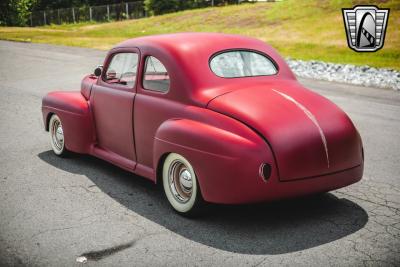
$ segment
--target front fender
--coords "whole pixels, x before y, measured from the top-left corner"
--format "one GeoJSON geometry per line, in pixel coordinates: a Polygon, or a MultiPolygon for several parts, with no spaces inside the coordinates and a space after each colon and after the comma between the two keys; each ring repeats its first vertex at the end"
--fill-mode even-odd
{"type": "MultiPolygon", "coordinates": [[[[155,137],[154,154],[154,161],[157,165],[164,155],[173,152],[180,154],[190,161],[196,173],[202,194],[204,199],[209,202],[220,203],[238,203],[246,199],[254,199],[253,193],[257,187],[266,184],[259,174],[259,168],[262,163],[267,163],[271,165],[272,169],[271,176],[277,176],[277,171],[273,156],[267,144],[254,132],[242,124],[230,118],[226,117],[228,119],[238,127],[242,128],[239,134],[231,130],[228,130],[202,122],[186,119],[179,119],[169,120],[163,123],[159,128],[155,137]]],[[[156,170],[158,166],[154,166],[156,170]]]]}
{"type": "Polygon", "coordinates": [[[84,98],[80,92],[51,92],[42,99],[42,113],[44,122],[45,130],[49,131],[49,120],[52,114],[56,114],[60,117],[63,127],[66,148],[71,151],[79,153],[89,153],[94,139],[93,123],[91,116],[90,107],[88,101],[84,98]]]}

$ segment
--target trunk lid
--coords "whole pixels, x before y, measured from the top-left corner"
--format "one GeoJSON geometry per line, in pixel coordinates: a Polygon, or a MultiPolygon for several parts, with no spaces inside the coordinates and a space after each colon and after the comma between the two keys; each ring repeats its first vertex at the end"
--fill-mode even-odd
{"type": "Polygon", "coordinates": [[[285,181],[307,178],[331,173],[351,168],[362,163],[361,141],[358,133],[353,124],[346,114],[334,104],[325,98],[309,90],[302,87],[299,83],[290,81],[277,84],[275,86],[257,85],[244,89],[235,90],[217,97],[210,101],[207,106],[210,109],[237,119],[252,128],[265,138],[273,150],[279,172],[280,180],[285,181]]]}

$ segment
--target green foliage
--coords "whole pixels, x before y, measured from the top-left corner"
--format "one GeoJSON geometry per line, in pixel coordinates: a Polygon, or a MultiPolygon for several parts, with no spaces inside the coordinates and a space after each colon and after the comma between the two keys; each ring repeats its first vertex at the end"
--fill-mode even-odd
{"type": "Polygon", "coordinates": [[[216,6],[223,6],[229,4],[237,4],[239,0],[0,0],[0,25],[15,26],[26,26],[30,15],[34,11],[52,10],[76,7],[83,7],[103,5],[120,4],[124,2],[130,2],[132,1],[144,3],[147,12],[151,15],[157,15],[190,9],[208,7],[213,3],[216,6]]]}
{"type": "Polygon", "coordinates": [[[15,25],[22,26],[26,25],[30,15],[32,7],[36,4],[36,0],[2,0],[0,4],[0,25],[15,25]]]}
{"type": "Polygon", "coordinates": [[[163,14],[195,8],[202,7],[206,7],[204,6],[210,5],[211,1],[201,0],[145,0],[144,2],[145,4],[145,8],[148,13],[152,15],[158,15],[163,14]]]}
{"type": "Polygon", "coordinates": [[[153,15],[158,15],[160,14],[173,12],[177,10],[177,8],[178,0],[145,0],[145,5],[146,11],[153,15]]]}
{"type": "MultiPolygon", "coordinates": [[[[24,26],[29,25],[29,17],[32,11],[52,10],[66,8],[77,7],[94,6],[112,4],[119,4],[124,1],[118,0],[0,0],[0,25],[13,26],[24,26]]],[[[135,1],[138,2],[142,2],[145,0],[125,0],[125,2],[135,1]]]]}

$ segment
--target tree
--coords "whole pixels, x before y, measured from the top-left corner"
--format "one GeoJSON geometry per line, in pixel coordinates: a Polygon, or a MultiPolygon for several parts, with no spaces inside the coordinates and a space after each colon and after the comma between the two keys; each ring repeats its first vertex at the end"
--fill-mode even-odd
{"type": "Polygon", "coordinates": [[[206,0],[145,0],[144,2],[145,4],[145,8],[148,13],[152,15],[157,15],[174,12],[198,7],[204,6],[206,0]]]}
{"type": "Polygon", "coordinates": [[[176,11],[178,7],[178,0],[145,0],[145,7],[147,12],[153,15],[157,15],[176,11]]]}
{"type": "Polygon", "coordinates": [[[36,4],[36,0],[2,0],[0,3],[0,25],[15,26],[25,26],[28,20],[31,13],[32,7],[36,4]]]}

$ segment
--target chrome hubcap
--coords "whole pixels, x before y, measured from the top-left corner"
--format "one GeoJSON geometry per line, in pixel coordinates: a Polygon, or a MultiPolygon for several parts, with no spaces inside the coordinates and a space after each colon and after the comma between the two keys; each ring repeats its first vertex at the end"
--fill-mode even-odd
{"type": "Polygon", "coordinates": [[[64,138],[62,126],[60,121],[59,120],[55,120],[53,123],[51,130],[52,134],[52,139],[53,143],[58,150],[60,151],[63,149],[64,143],[64,138]]]}
{"type": "Polygon", "coordinates": [[[186,203],[191,198],[193,187],[193,181],[192,176],[186,165],[182,161],[176,160],[169,166],[169,183],[171,191],[176,200],[182,203],[186,203]]]}

